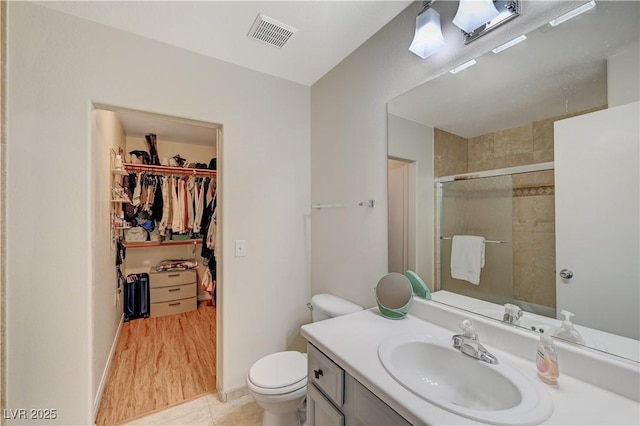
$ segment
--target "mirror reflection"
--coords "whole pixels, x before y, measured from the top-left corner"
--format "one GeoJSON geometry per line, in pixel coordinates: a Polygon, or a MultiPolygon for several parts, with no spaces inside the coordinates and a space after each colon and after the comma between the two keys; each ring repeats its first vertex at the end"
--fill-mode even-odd
{"type": "Polygon", "coordinates": [[[476,65],[455,75],[447,73],[388,102],[389,174],[389,272],[413,269],[430,285],[433,299],[538,332],[556,333],[562,338],[640,362],[640,292],[638,208],[638,125],[640,25],[640,3],[599,1],[596,8],[556,27],[546,25],[526,35],[526,41],[497,54],[490,52],[477,59],[476,65]],[[460,259],[452,249],[453,237],[468,235],[485,238],[479,284],[453,277],[451,271],[460,259]],[[567,327],[578,331],[581,337],[573,339],[567,327]]]}

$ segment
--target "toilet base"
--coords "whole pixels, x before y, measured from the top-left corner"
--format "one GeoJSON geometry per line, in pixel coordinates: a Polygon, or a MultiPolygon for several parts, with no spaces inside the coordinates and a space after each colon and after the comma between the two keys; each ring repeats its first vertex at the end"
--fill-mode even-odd
{"type": "Polygon", "coordinates": [[[274,413],[269,411],[265,411],[263,417],[262,426],[297,426],[301,425],[299,416],[297,411],[292,413],[274,413]]]}

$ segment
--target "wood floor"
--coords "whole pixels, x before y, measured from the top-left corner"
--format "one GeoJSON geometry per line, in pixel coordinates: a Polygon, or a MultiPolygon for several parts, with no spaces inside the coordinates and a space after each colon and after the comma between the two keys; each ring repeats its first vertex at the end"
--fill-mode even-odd
{"type": "Polygon", "coordinates": [[[120,334],[96,420],[96,425],[110,425],[122,423],[215,391],[215,307],[209,305],[205,302],[201,302],[198,309],[191,312],[155,318],[137,319],[124,323],[120,334]]]}

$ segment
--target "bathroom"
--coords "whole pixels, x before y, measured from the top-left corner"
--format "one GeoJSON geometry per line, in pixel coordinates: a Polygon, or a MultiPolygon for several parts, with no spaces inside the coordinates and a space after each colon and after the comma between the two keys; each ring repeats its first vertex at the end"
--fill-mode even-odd
{"type": "MultiPolygon", "coordinates": [[[[32,2],[8,6],[9,60],[9,86],[7,162],[7,263],[6,308],[7,322],[8,402],[15,407],[53,407],[65,414],[60,423],[88,424],[92,415],[95,391],[106,353],[95,349],[103,331],[93,316],[92,287],[98,260],[91,257],[92,246],[87,236],[97,224],[92,220],[89,183],[91,174],[88,118],[92,102],[126,107],[223,124],[226,132],[222,157],[227,170],[226,181],[233,190],[225,194],[223,245],[231,251],[235,240],[247,240],[247,256],[238,260],[229,253],[222,269],[227,285],[222,291],[223,305],[218,388],[232,399],[234,391],[243,388],[247,370],[258,357],[287,348],[304,350],[304,342],[298,328],[311,320],[306,304],[314,293],[333,293],[368,308],[375,305],[372,287],[387,270],[386,181],[387,170],[386,103],[397,96],[517,34],[508,25],[462,49],[462,45],[422,62],[405,51],[421,4],[411,4],[330,73],[310,86],[291,82],[224,63],[54,11],[32,2]],[[314,203],[350,203],[375,199],[375,208],[311,210],[314,203]],[[25,195],[33,182],[47,182],[48,189],[31,198],[25,195]],[[41,220],[42,206],[59,206],[65,199],[65,209],[52,209],[46,222],[41,220]],[[37,62],[20,56],[19,51],[38,51],[37,62]],[[64,264],[66,273],[51,273],[64,264]],[[12,21],[29,25],[11,25],[12,21]]],[[[569,6],[527,4],[527,11],[515,23],[518,32],[529,32],[569,6]]]]}

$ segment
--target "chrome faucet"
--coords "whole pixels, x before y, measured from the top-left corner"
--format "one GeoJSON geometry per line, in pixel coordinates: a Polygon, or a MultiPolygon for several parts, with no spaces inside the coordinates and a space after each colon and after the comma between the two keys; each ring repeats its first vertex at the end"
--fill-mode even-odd
{"type": "Polygon", "coordinates": [[[453,346],[464,354],[476,359],[492,364],[497,364],[498,360],[495,356],[488,352],[484,346],[479,342],[476,330],[471,320],[469,319],[464,319],[459,325],[463,332],[463,334],[457,334],[452,337],[454,342],[453,346]]]}
{"type": "Polygon", "coordinates": [[[503,321],[512,324],[517,324],[521,317],[522,317],[523,313],[522,309],[518,306],[508,303],[504,305],[505,309],[504,318],[503,316],[503,321]]]}

